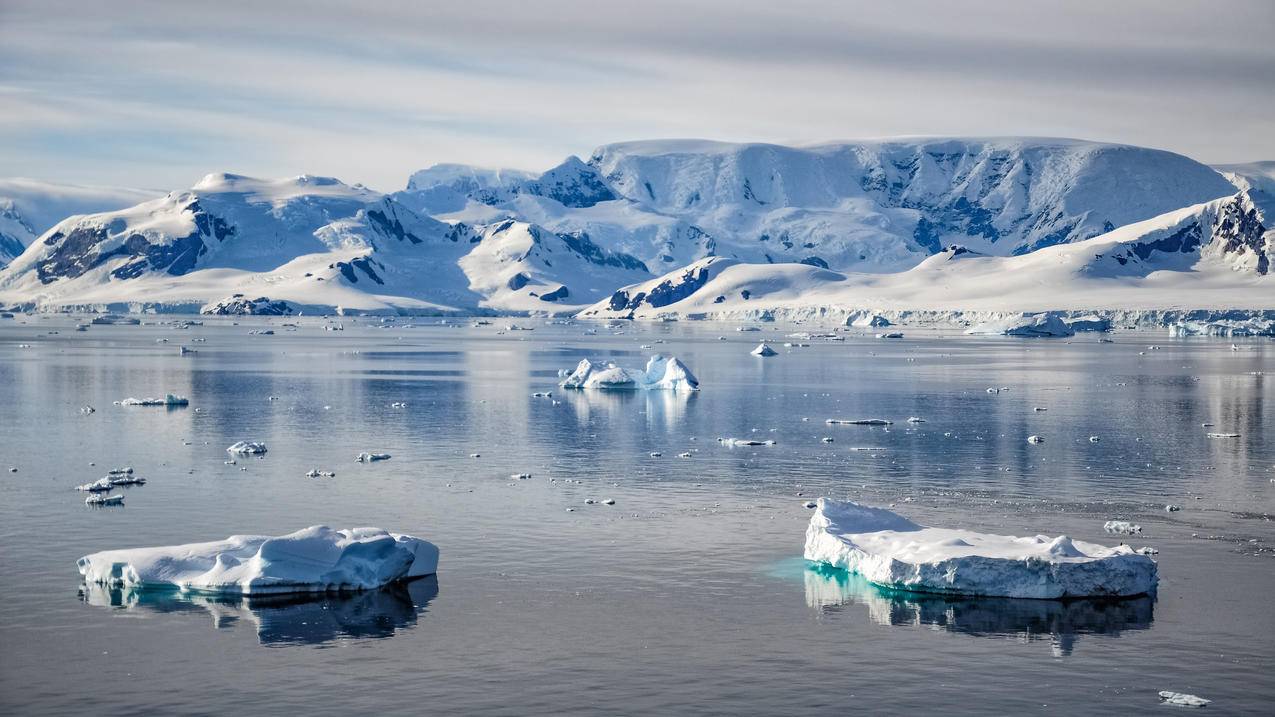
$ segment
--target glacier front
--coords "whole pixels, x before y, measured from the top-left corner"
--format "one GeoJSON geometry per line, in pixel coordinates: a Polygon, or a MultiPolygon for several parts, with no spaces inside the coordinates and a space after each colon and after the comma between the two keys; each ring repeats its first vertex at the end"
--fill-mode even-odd
{"type": "Polygon", "coordinates": [[[439,549],[429,541],[376,528],[333,529],[325,526],[314,526],[278,537],[237,535],[218,541],[170,546],[103,551],[81,557],[76,564],[86,583],[145,589],[173,589],[190,592],[244,595],[329,592],[373,589],[401,580],[435,574],[438,565],[439,549]]]}
{"type": "Polygon", "coordinates": [[[1154,591],[1158,580],[1156,562],[1126,546],[1107,547],[1073,540],[1065,536],[1015,537],[921,526],[889,510],[820,498],[808,525],[804,555],[806,559],[857,573],[876,585],[915,592],[1044,599],[1136,596],[1154,591]]]}

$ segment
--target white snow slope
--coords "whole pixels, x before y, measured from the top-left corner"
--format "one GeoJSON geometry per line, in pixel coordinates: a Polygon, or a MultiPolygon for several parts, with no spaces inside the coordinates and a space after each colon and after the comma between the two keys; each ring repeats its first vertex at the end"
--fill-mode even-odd
{"type": "Polygon", "coordinates": [[[27,178],[0,178],[0,268],[24,251],[29,244],[55,224],[70,216],[119,209],[161,195],[160,191],[50,183],[27,178]]]}
{"type": "Polygon", "coordinates": [[[834,316],[851,319],[869,311],[902,321],[927,313],[981,320],[1015,312],[1094,311],[1105,315],[1218,313],[1236,309],[1240,314],[1275,313],[1275,278],[1268,270],[1275,244],[1249,194],[1238,195],[1181,209],[1079,242],[1050,246],[1024,255],[1008,257],[985,256],[960,247],[950,248],[907,271],[890,274],[841,273],[800,264],[750,264],[727,258],[707,258],[655,279],[624,288],[581,313],[582,317],[655,318],[669,316],[733,319],[834,316]]]}
{"type": "Polygon", "coordinates": [[[449,164],[419,172],[398,196],[404,203],[444,217],[468,221],[510,217],[537,223],[555,231],[585,232],[599,243],[634,255],[650,266],[672,268],[713,254],[753,262],[806,263],[842,271],[899,271],[955,243],[989,254],[1008,255],[1093,237],[1120,226],[1234,193],[1234,187],[1215,171],[1184,156],[1146,148],[1063,139],[1023,138],[904,138],[795,147],[688,140],[639,141],[602,146],[585,163],[574,157],[537,178],[484,174],[481,183],[449,164]]]}
{"type": "Polygon", "coordinates": [[[391,198],[357,185],[351,187],[331,178],[307,176],[276,180],[262,180],[228,174],[210,174],[192,188],[123,210],[68,219],[51,229],[0,273],[0,302],[39,309],[86,309],[196,311],[215,304],[245,306],[262,297],[296,310],[435,313],[488,310],[571,312],[608,294],[616,286],[651,276],[643,264],[634,258],[603,250],[582,237],[560,236],[523,223],[505,222],[489,227],[454,226],[417,214],[391,198]]]}

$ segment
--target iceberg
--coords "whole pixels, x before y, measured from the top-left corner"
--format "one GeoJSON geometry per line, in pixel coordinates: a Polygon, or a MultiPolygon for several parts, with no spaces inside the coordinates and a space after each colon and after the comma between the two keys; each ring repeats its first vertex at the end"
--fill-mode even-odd
{"type": "Polygon", "coordinates": [[[1146,594],[1157,585],[1157,566],[1153,560],[1124,545],[1108,547],[1073,540],[1065,536],[1051,538],[1046,536],[1018,537],[979,533],[967,530],[924,527],[886,509],[820,498],[807,530],[804,556],[808,560],[853,572],[882,587],[927,593],[1047,599],[1082,597],[1120,597],[1146,594]]]}
{"type": "Polygon", "coordinates": [[[750,353],[755,356],[764,357],[771,357],[777,355],[777,352],[766,343],[762,342],[753,350],[750,353]]]}
{"type": "Polygon", "coordinates": [[[356,458],[356,461],[362,463],[366,463],[382,461],[390,459],[391,455],[387,453],[380,453],[360,452],[356,458]]]}
{"type": "Polygon", "coordinates": [[[1022,314],[1008,318],[980,323],[964,331],[968,335],[1039,337],[1064,337],[1073,336],[1075,331],[1055,313],[1047,312],[1033,315],[1022,314]]]}
{"type": "Polygon", "coordinates": [[[189,399],[185,397],[167,393],[163,399],[150,397],[141,399],[130,397],[119,402],[119,405],[126,406],[189,406],[189,399]]]}
{"type": "Polygon", "coordinates": [[[246,455],[263,454],[267,452],[267,448],[264,443],[258,442],[239,441],[233,444],[226,449],[230,453],[240,455],[246,455]]]}
{"type": "Polygon", "coordinates": [[[1275,320],[1266,320],[1254,317],[1247,320],[1187,321],[1168,326],[1169,336],[1174,337],[1205,336],[1228,337],[1275,336],[1275,320]]]}
{"type": "Polygon", "coordinates": [[[1064,321],[1073,332],[1107,332],[1111,330],[1111,321],[1093,314],[1083,316],[1070,318],[1064,321]]]}
{"type": "Polygon", "coordinates": [[[95,493],[108,491],[112,489],[114,485],[112,476],[108,476],[93,482],[77,486],[75,490],[95,493]]]}
{"type": "Polygon", "coordinates": [[[848,325],[855,328],[877,328],[891,326],[891,322],[883,316],[872,314],[865,314],[850,321],[848,325]]]}
{"type": "Polygon", "coordinates": [[[562,388],[585,389],[589,388],[617,390],[658,390],[691,391],[698,390],[699,382],[683,362],[675,357],[667,357],[657,354],[648,359],[645,370],[622,368],[610,362],[604,366],[585,359],[581,360],[572,373],[559,384],[562,388]]]}
{"type": "Polygon", "coordinates": [[[1168,704],[1177,706],[1198,707],[1203,707],[1211,703],[1211,700],[1199,697],[1194,695],[1169,691],[1161,691],[1157,694],[1164,704],[1168,704]]]}
{"type": "Polygon", "coordinates": [[[85,504],[92,506],[114,506],[123,505],[124,495],[120,494],[105,496],[95,493],[86,497],[85,504]]]}
{"type": "Polygon", "coordinates": [[[236,535],[220,541],[171,546],[104,551],[84,556],[76,564],[86,583],[126,588],[179,590],[185,592],[248,595],[371,590],[394,582],[436,573],[439,554],[438,548],[428,541],[375,528],[334,529],[324,526],[314,526],[280,537],[236,535]]]}

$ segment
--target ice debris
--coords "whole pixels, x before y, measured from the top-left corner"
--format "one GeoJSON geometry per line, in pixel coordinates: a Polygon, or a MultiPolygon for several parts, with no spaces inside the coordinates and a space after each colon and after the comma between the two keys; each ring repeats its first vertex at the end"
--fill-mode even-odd
{"type": "Polygon", "coordinates": [[[1161,691],[1157,694],[1163,703],[1177,706],[1198,707],[1203,707],[1211,703],[1211,700],[1189,694],[1170,691],[1161,691]]]}
{"type": "Polygon", "coordinates": [[[185,397],[167,393],[163,399],[151,397],[141,399],[130,397],[119,401],[117,405],[126,406],[189,406],[189,399],[185,397]]]}
{"type": "Polygon", "coordinates": [[[969,335],[995,335],[1029,337],[1066,337],[1074,335],[1074,330],[1055,313],[1048,312],[1040,314],[1021,314],[1007,318],[980,323],[964,332],[969,335]]]}
{"type": "Polygon", "coordinates": [[[1103,530],[1109,533],[1128,534],[1130,535],[1142,533],[1142,526],[1127,521],[1111,520],[1104,523],[1103,530]]]}
{"type": "Polygon", "coordinates": [[[362,463],[366,463],[382,461],[390,459],[391,455],[387,453],[380,453],[360,452],[356,458],[356,461],[362,463]]]}
{"type": "Polygon", "coordinates": [[[892,425],[893,422],[885,419],[833,419],[829,418],[824,422],[829,425],[854,425],[879,426],[892,425]]]}
{"type": "Polygon", "coordinates": [[[84,504],[94,506],[115,506],[122,505],[124,500],[124,495],[118,494],[106,496],[99,494],[93,494],[86,497],[84,504]]]}
{"type": "Polygon", "coordinates": [[[255,455],[267,453],[267,448],[265,444],[261,442],[256,442],[240,441],[233,444],[226,449],[230,453],[240,455],[255,455]]]}

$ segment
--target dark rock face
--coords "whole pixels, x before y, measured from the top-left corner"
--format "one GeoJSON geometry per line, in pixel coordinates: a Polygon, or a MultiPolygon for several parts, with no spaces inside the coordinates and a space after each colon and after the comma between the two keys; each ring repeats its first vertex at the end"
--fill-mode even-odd
{"type": "Polygon", "coordinates": [[[368,210],[367,216],[370,223],[383,234],[401,241],[407,241],[413,244],[422,244],[422,239],[406,230],[397,214],[396,203],[386,198],[383,203],[384,210],[368,210]]]}
{"type": "Polygon", "coordinates": [[[1215,241],[1220,242],[1222,250],[1225,254],[1237,254],[1249,250],[1253,251],[1258,259],[1256,270],[1261,276],[1268,273],[1275,246],[1266,237],[1267,229],[1264,224],[1262,215],[1247,194],[1242,193],[1222,204],[1212,227],[1212,233],[1215,241]]]}
{"type": "Polygon", "coordinates": [[[649,273],[647,266],[640,260],[628,254],[616,252],[608,252],[604,250],[591,240],[586,232],[574,232],[576,233],[558,235],[568,248],[584,259],[595,264],[633,270],[638,270],[649,273]]]}
{"type": "Polygon", "coordinates": [[[678,280],[666,279],[648,292],[639,292],[631,298],[624,289],[614,293],[609,302],[609,307],[612,311],[635,310],[644,303],[653,308],[659,308],[682,300],[690,296],[704,286],[711,279],[708,267],[687,270],[678,280]]]}
{"type": "Polygon", "coordinates": [[[1157,240],[1133,243],[1124,251],[1114,254],[1113,258],[1121,265],[1125,265],[1134,257],[1145,261],[1151,258],[1156,252],[1169,253],[1188,253],[1197,251],[1201,245],[1203,230],[1198,222],[1192,222],[1173,233],[1157,240]]]}
{"type": "Polygon", "coordinates": [[[296,313],[288,302],[271,300],[267,297],[260,297],[253,299],[244,298],[239,294],[201,309],[201,314],[210,315],[250,315],[281,316],[290,315],[296,313]]]}
{"type": "Polygon", "coordinates": [[[199,257],[207,253],[209,243],[223,241],[235,235],[235,228],[219,217],[204,210],[196,199],[185,207],[195,225],[195,231],[184,237],[177,237],[166,243],[152,243],[144,234],[134,233],[113,249],[100,252],[100,244],[109,238],[110,227],[89,224],[77,226],[64,233],[60,231],[51,234],[43,240],[45,245],[58,248],[36,267],[38,277],[42,283],[48,284],[59,278],[76,278],[116,257],[129,257],[128,261],[110,272],[115,279],[130,279],[152,271],[162,271],[175,276],[186,274],[195,268],[199,257]]]}
{"type": "Polygon", "coordinates": [[[376,272],[374,267],[379,267],[384,271],[384,266],[370,257],[362,257],[346,262],[337,262],[329,266],[338,270],[348,282],[358,284],[359,278],[356,269],[360,271],[377,284],[381,285],[385,283],[376,272]]]}
{"type": "Polygon", "coordinates": [[[569,289],[565,286],[561,286],[557,289],[539,296],[541,300],[549,302],[555,302],[569,297],[569,289]]]}
{"type": "Polygon", "coordinates": [[[824,260],[817,256],[812,256],[802,259],[799,263],[817,267],[824,269],[829,269],[828,263],[824,260]]]}
{"type": "Polygon", "coordinates": [[[618,199],[605,183],[595,168],[584,163],[575,157],[570,157],[561,165],[546,172],[537,179],[526,184],[522,189],[524,193],[542,196],[553,199],[567,207],[576,208],[587,208],[602,202],[618,199]]]}
{"type": "Polygon", "coordinates": [[[526,286],[530,282],[530,278],[525,274],[520,272],[510,277],[507,283],[508,288],[512,290],[519,290],[526,286]]]}

